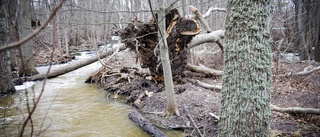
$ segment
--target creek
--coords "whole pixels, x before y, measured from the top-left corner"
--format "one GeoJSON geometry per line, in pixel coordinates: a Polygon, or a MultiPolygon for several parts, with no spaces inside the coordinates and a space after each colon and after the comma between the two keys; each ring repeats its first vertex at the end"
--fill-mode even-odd
{"type": "MultiPolygon", "coordinates": [[[[33,131],[32,129],[30,124],[27,125],[24,136],[30,136],[31,132],[36,136],[40,135],[42,137],[59,137],[75,136],[80,137],[97,136],[120,137],[147,137],[151,136],[144,132],[128,118],[128,112],[133,108],[116,100],[108,99],[107,97],[107,93],[95,84],[90,84],[84,83],[85,79],[93,72],[94,72],[101,67],[100,63],[93,63],[58,77],[47,80],[42,97],[32,117],[33,124],[33,131]]],[[[0,109],[1,113],[0,130],[0,136],[18,136],[19,130],[19,126],[24,116],[27,116],[28,111],[26,105],[29,104],[32,108],[33,104],[33,99],[38,97],[42,88],[43,81],[36,81],[33,86],[26,91],[24,90],[17,91],[14,95],[0,97],[0,109]]],[[[166,131],[164,132],[170,136],[177,136],[176,131],[166,131]]],[[[40,71],[44,71],[45,69],[40,70],[40,71]]]]}

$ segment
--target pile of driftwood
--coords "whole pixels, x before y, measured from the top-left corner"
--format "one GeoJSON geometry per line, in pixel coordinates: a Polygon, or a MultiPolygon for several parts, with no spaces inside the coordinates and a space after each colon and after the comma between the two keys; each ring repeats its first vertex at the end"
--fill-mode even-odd
{"type": "MultiPolygon", "coordinates": [[[[127,26],[127,27],[119,33],[123,43],[125,43],[126,47],[131,49],[135,54],[136,62],[140,61],[142,68],[149,68],[152,74],[157,80],[161,80],[163,72],[159,52],[158,45],[159,39],[158,34],[157,17],[148,23],[142,23],[138,21],[135,21],[127,26]]],[[[173,77],[175,78],[184,77],[183,72],[187,64],[188,48],[187,44],[191,42],[192,38],[200,32],[200,28],[197,22],[192,19],[188,19],[181,17],[177,9],[173,9],[167,13],[165,17],[166,23],[166,35],[164,36],[166,39],[168,44],[169,54],[172,72],[173,77]]]]}

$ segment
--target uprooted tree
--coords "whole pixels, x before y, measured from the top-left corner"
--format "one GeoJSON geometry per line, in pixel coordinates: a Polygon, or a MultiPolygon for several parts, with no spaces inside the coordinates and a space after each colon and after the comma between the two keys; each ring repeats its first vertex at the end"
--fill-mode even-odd
{"type": "MultiPolygon", "coordinates": [[[[149,68],[155,80],[163,80],[163,75],[162,77],[163,71],[158,46],[159,42],[157,33],[158,29],[156,22],[157,19],[155,19],[145,24],[137,24],[137,22],[130,24],[121,32],[120,36],[123,42],[126,46],[134,51],[136,60],[140,60],[141,66],[143,68],[149,68]]],[[[184,77],[183,71],[187,65],[188,49],[188,44],[191,42],[192,38],[200,32],[200,28],[198,24],[195,20],[191,19],[186,19],[181,17],[177,9],[174,9],[166,14],[166,37],[168,45],[170,60],[172,68],[172,74],[174,78],[184,77]]]]}

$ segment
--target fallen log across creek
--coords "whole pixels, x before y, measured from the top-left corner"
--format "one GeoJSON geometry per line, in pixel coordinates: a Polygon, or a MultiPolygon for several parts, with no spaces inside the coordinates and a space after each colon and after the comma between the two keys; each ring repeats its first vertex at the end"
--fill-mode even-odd
{"type": "Polygon", "coordinates": [[[131,110],[133,111],[130,111],[128,115],[130,120],[131,120],[137,125],[144,131],[154,137],[167,137],[167,135],[165,134],[151,123],[149,120],[144,117],[138,112],[135,110],[131,110]]]}
{"type": "Polygon", "coordinates": [[[69,64],[55,69],[51,69],[49,73],[47,75],[47,71],[46,71],[43,73],[38,74],[25,78],[29,81],[45,79],[45,77],[50,78],[56,77],[60,75],[64,74],[79,68],[90,64],[94,62],[99,61],[97,60],[100,58],[104,58],[109,55],[111,55],[115,50],[116,52],[118,47],[120,49],[118,50],[123,50],[127,47],[124,46],[124,44],[118,44],[120,45],[116,45],[111,49],[109,49],[101,54],[100,54],[98,59],[98,57],[99,56],[94,56],[80,61],[73,62],[69,64]]]}

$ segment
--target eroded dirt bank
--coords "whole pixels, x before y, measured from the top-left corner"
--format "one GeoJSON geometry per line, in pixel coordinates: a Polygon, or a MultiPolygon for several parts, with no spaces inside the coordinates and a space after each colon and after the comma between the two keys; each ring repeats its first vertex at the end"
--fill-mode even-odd
{"type": "MultiPolygon", "coordinates": [[[[201,74],[188,71],[184,72],[186,76],[179,81],[175,81],[175,93],[178,106],[181,116],[162,117],[157,114],[164,110],[166,101],[164,89],[164,85],[148,79],[148,70],[142,69],[133,57],[131,52],[127,50],[117,53],[108,64],[114,67],[113,69],[102,68],[99,72],[96,72],[90,80],[95,82],[107,91],[110,99],[115,98],[136,107],[139,111],[155,125],[159,127],[180,130],[184,131],[191,136],[198,136],[191,124],[184,107],[185,106],[200,130],[206,136],[217,136],[218,128],[218,121],[214,117],[210,115],[211,113],[219,115],[220,95],[220,91],[214,90],[210,90],[194,85],[192,81],[199,80],[208,83],[214,83],[219,84],[222,78],[208,76],[201,74]],[[125,98],[117,98],[119,94],[129,96],[125,98]],[[152,96],[148,97],[145,93],[149,94],[152,91],[152,96]],[[137,99],[143,96],[138,101],[137,99]]],[[[319,108],[320,84],[320,72],[315,72],[310,75],[304,76],[284,78],[273,78],[272,91],[271,90],[272,98],[271,103],[280,107],[304,107],[319,108]]],[[[319,136],[320,128],[320,116],[303,114],[289,114],[272,111],[271,122],[271,136],[319,136]]],[[[279,74],[291,72],[297,72],[302,70],[309,64],[305,63],[282,63],[279,68],[279,74]]],[[[199,61],[204,63],[213,68],[222,68],[216,64],[221,64],[221,54],[210,55],[209,54],[199,58],[199,61]]]]}

